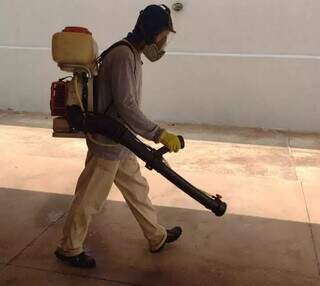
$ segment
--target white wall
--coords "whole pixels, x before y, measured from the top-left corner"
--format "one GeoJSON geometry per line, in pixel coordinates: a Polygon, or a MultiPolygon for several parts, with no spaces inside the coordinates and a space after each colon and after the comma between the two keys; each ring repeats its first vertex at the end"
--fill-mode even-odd
{"type": "MultiPolygon", "coordinates": [[[[151,64],[145,61],[144,70],[144,110],[153,119],[181,122],[202,123],[287,129],[305,131],[320,131],[320,82],[318,78],[320,67],[320,34],[317,29],[320,25],[320,0],[184,0],[185,8],[181,13],[174,12],[174,23],[178,33],[169,47],[169,54],[162,62],[151,64]]],[[[133,27],[140,9],[154,1],[122,0],[113,1],[53,0],[0,0],[0,57],[2,65],[0,72],[0,108],[33,111],[48,111],[49,89],[51,82],[61,74],[51,59],[51,35],[68,25],[79,25],[88,27],[93,33],[101,50],[122,37],[133,27]]],[[[171,5],[174,1],[159,1],[171,5]]]]}

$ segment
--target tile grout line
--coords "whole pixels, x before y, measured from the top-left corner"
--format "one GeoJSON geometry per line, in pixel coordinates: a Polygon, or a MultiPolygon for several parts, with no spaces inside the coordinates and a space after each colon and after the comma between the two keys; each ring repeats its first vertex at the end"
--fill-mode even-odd
{"type": "Polygon", "coordinates": [[[310,232],[313,245],[315,255],[317,264],[318,271],[319,277],[320,275],[320,263],[319,256],[316,245],[314,234],[312,226],[311,219],[307,203],[307,201],[304,190],[303,186],[303,182],[300,180],[299,179],[300,188],[302,192],[304,198],[305,206],[309,222],[308,224],[310,232]]]}
{"type": "Polygon", "coordinates": [[[293,155],[290,142],[290,134],[288,134],[288,147],[290,156],[292,159],[294,163],[294,168],[296,177],[300,187],[300,190],[303,196],[305,207],[308,219],[308,224],[312,242],[317,266],[318,274],[320,277],[320,263],[319,256],[316,245],[315,239],[311,222],[311,219],[308,207],[307,201],[304,190],[303,186],[303,182],[298,176],[296,168],[296,161],[293,155]]]}
{"type": "Polygon", "coordinates": [[[289,153],[289,157],[290,157],[292,162],[294,166],[294,172],[296,179],[296,181],[300,182],[300,179],[299,179],[296,167],[296,161],[293,155],[292,149],[291,148],[290,139],[290,135],[291,134],[287,133],[287,146],[289,153]]]}
{"type": "Polygon", "coordinates": [[[14,265],[7,265],[9,266],[13,266],[18,268],[29,269],[36,271],[42,272],[46,272],[53,273],[65,276],[78,277],[88,279],[96,280],[100,281],[113,282],[125,285],[138,286],[144,286],[141,284],[135,284],[130,282],[126,282],[117,280],[108,279],[95,276],[83,275],[76,274],[72,273],[66,273],[60,272],[56,270],[48,270],[30,266],[14,265]]]}
{"type": "Polygon", "coordinates": [[[302,181],[299,181],[301,190],[304,198],[306,210],[308,217],[309,223],[308,223],[310,231],[312,241],[315,255],[317,264],[318,271],[319,277],[320,275],[320,263],[318,251],[317,251],[315,239],[311,222],[310,214],[308,209],[306,197],[304,192],[303,185],[302,181]]]}
{"type": "Polygon", "coordinates": [[[26,246],[10,259],[6,264],[6,266],[10,266],[13,265],[13,266],[15,265],[11,263],[19,256],[28,248],[36,242],[47,230],[53,226],[64,217],[66,213],[64,213],[54,221],[50,223],[34,238],[28,243],[27,242],[26,246]]]}

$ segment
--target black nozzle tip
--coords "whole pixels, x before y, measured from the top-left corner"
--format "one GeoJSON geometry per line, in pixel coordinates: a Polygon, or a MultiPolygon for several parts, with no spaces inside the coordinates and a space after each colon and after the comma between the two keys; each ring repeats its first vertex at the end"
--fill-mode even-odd
{"type": "Polygon", "coordinates": [[[226,212],[227,208],[227,204],[221,201],[219,202],[218,203],[218,207],[217,207],[213,210],[212,210],[214,214],[218,217],[222,217],[226,212]]]}

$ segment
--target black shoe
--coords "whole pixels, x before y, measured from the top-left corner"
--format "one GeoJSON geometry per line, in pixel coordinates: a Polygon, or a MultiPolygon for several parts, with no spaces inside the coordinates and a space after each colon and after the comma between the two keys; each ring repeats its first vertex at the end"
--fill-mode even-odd
{"type": "Polygon", "coordinates": [[[96,264],[95,259],[85,254],[85,252],[82,252],[81,254],[74,256],[68,257],[63,255],[59,253],[59,250],[56,250],[54,253],[57,258],[62,261],[74,267],[83,268],[92,268],[96,267],[96,264]]]}
{"type": "Polygon", "coordinates": [[[171,243],[175,241],[181,236],[182,232],[182,228],[178,226],[176,227],[175,227],[169,230],[167,230],[167,238],[165,242],[167,243],[171,243]]]}
{"type": "Polygon", "coordinates": [[[151,252],[155,253],[160,252],[164,247],[166,243],[171,243],[177,240],[181,236],[182,232],[182,228],[178,226],[166,231],[167,232],[167,237],[165,241],[158,250],[154,251],[151,252]]]}

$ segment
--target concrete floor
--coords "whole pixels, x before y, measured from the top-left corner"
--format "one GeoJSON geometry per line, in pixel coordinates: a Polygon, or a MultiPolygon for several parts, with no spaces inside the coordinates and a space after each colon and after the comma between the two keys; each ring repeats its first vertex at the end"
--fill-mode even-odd
{"type": "Polygon", "coordinates": [[[193,184],[209,192],[222,194],[229,205],[228,214],[222,218],[217,218],[156,173],[142,169],[151,186],[151,197],[158,210],[160,221],[167,226],[181,225],[184,230],[181,240],[155,255],[148,252],[146,243],[138,226],[118,191],[113,189],[102,213],[96,216],[91,226],[86,245],[89,252],[97,258],[98,267],[93,270],[77,270],[58,263],[52,254],[59,240],[65,215],[69,206],[77,179],[83,167],[86,150],[85,141],[76,139],[56,139],[51,137],[51,120],[40,114],[18,114],[3,111],[0,115],[0,146],[1,150],[0,199],[0,285],[87,285],[217,285],[222,286],[245,285],[302,285],[320,285],[320,135],[287,133],[279,131],[182,125],[169,126],[169,129],[185,136],[187,140],[186,149],[179,153],[166,156],[172,167],[193,184]]]}

